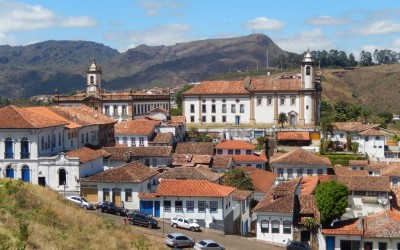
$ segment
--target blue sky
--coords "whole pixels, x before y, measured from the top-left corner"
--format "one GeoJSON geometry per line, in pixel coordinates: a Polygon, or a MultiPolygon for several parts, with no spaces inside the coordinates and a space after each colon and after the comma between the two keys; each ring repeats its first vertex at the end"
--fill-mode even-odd
{"type": "Polygon", "coordinates": [[[254,33],[262,33],[268,35],[278,46],[287,51],[301,53],[308,49],[315,50],[324,50],[336,49],[355,54],[357,58],[361,50],[373,52],[374,49],[391,49],[400,53],[400,1],[390,0],[378,1],[346,1],[340,0],[322,1],[308,0],[304,1],[236,0],[168,0],[152,1],[118,0],[114,1],[74,0],[61,1],[57,0],[0,0],[0,45],[25,45],[48,40],[86,40],[101,43],[123,52],[140,44],[153,45],[169,45],[196,40],[245,36],[254,33]]]}

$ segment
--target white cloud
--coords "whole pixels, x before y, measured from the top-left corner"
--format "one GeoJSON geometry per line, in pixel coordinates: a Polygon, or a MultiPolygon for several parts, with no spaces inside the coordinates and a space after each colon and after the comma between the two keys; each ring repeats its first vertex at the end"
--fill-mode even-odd
{"type": "Polygon", "coordinates": [[[11,37],[12,36],[7,36],[4,34],[0,33],[0,44],[5,45],[5,44],[12,45],[16,45],[16,41],[15,38],[11,37]]]}
{"type": "Polygon", "coordinates": [[[392,51],[393,50],[397,52],[400,52],[400,38],[396,38],[398,39],[394,39],[391,43],[392,47],[392,51]]]}
{"type": "Polygon", "coordinates": [[[291,52],[302,53],[308,49],[313,50],[326,50],[331,49],[336,47],[324,34],[320,29],[315,29],[310,31],[303,31],[294,35],[290,37],[277,38],[273,39],[279,47],[284,50],[291,52]]]}
{"type": "Polygon", "coordinates": [[[335,18],[331,16],[316,16],[318,17],[313,17],[307,20],[306,22],[313,25],[320,26],[334,26],[348,23],[350,21],[346,18],[335,18]]]}
{"type": "Polygon", "coordinates": [[[265,17],[258,17],[245,23],[244,26],[245,28],[253,30],[278,30],[284,27],[284,24],[278,20],[274,19],[270,19],[265,17]]]}
{"type": "MultiPolygon", "coordinates": [[[[145,11],[146,15],[150,16],[154,16],[159,15],[161,11],[171,9],[176,9],[180,7],[184,6],[188,3],[187,2],[186,0],[180,0],[171,1],[173,0],[153,1],[144,0],[139,3],[139,6],[145,9],[145,11]]],[[[183,16],[183,14],[178,12],[179,13],[172,13],[173,16],[183,16]]]]}
{"type": "Polygon", "coordinates": [[[400,31],[400,24],[395,22],[391,20],[377,20],[363,27],[357,29],[353,29],[353,33],[359,34],[365,36],[375,35],[388,34],[395,33],[400,31]]]}
{"type": "Polygon", "coordinates": [[[59,15],[48,9],[46,9],[39,5],[28,5],[23,3],[12,1],[0,1],[0,32],[4,33],[11,32],[18,32],[42,29],[52,27],[84,27],[96,25],[96,22],[88,17],[64,17],[59,15]]]}

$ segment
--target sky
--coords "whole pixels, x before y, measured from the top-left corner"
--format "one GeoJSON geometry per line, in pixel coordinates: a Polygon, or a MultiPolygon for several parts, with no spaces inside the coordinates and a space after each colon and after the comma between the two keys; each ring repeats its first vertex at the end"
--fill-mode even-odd
{"type": "Polygon", "coordinates": [[[142,44],[150,46],[169,45],[197,40],[238,37],[256,33],[266,34],[282,49],[290,52],[301,53],[307,50],[326,50],[335,49],[353,54],[357,57],[362,50],[372,52],[376,49],[390,49],[400,53],[400,1],[394,0],[373,1],[369,0],[350,1],[338,0],[317,1],[313,0],[283,0],[279,1],[265,0],[132,0],[65,0],[0,0],[0,45],[26,45],[49,40],[83,40],[101,43],[122,52],[142,44]]]}

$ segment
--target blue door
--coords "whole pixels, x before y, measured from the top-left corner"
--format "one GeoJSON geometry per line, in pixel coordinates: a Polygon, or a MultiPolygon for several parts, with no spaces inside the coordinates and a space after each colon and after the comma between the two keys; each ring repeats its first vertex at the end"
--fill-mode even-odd
{"type": "Polygon", "coordinates": [[[244,220],[246,221],[243,223],[243,228],[242,235],[247,235],[248,231],[248,220],[244,220]]]}
{"type": "Polygon", "coordinates": [[[155,209],[155,213],[154,216],[156,217],[160,217],[160,201],[155,201],[154,205],[155,209]]]}
{"type": "Polygon", "coordinates": [[[23,166],[22,173],[22,181],[26,182],[30,182],[30,172],[29,167],[25,166],[24,168],[23,166]]]}
{"type": "Polygon", "coordinates": [[[295,115],[290,115],[290,124],[291,126],[295,126],[296,124],[295,115]]]}
{"type": "Polygon", "coordinates": [[[140,201],[140,212],[142,212],[148,214],[153,215],[153,201],[140,201]]]}
{"type": "Polygon", "coordinates": [[[14,179],[14,169],[13,169],[10,167],[9,166],[6,170],[6,176],[7,178],[11,178],[14,179]]]}
{"type": "Polygon", "coordinates": [[[326,237],[326,250],[334,250],[335,248],[335,237],[326,237]]]}
{"type": "Polygon", "coordinates": [[[236,116],[235,119],[235,124],[238,125],[240,124],[240,116],[236,116]]]}

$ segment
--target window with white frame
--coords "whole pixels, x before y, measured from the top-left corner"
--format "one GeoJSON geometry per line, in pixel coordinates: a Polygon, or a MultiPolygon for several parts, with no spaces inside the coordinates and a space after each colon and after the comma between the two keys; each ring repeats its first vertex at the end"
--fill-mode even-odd
{"type": "Polygon", "coordinates": [[[280,222],[275,220],[274,222],[273,220],[271,224],[272,228],[272,233],[279,233],[280,222]]]}
{"type": "Polygon", "coordinates": [[[262,104],[262,98],[260,97],[258,98],[257,99],[257,106],[261,106],[262,104]]]}
{"type": "Polygon", "coordinates": [[[244,113],[245,112],[245,108],[244,104],[240,104],[240,113],[244,113]]]}
{"type": "Polygon", "coordinates": [[[186,201],[186,212],[189,213],[193,213],[194,211],[194,201],[186,201]]]}
{"type": "Polygon", "coordinates": [[[308,176],[312,176],[313,174],[313,169],[307,169],[307,174],[308,176]]]}
{"type": "Polygon", "coordinates": [[[319,175],[323,175],[323,169],[317,169],[317,174],[319,175]]]}
{"type": "Polygon", "coordinates": [[[285,105],[285,97],[283,96],[281,97],[280,98],[280,105],[283,106],[285,105]]]}
{"type": "Polygon", "coordinates": [[[210,213],[217,213],[218,207],[218,202],[216,201],[210,201],[210,213]]]}
{"type": "Polygon", "coordinates": [[[130,202],[132,202],[132,189],[125,189],[125,201],[130,202]]]}
{"type": "Polygon", "coordinates": [[[398,186],[398,179],[397,178],[393,178],[392,181],[392,186],[398,186]]]}
{"type": "Polygon", "coordinates": [[[139,146],[144,146],[144,138],[143,137],[139,137],[139,146]]]}
{"type": "Polygon", "coordinates": [[[299,168],[301,169],[297,169],[297,177],[299,177],[303,175],[303,169],[299,168]]]}
{"type": "Polygon", "coordinates": [[[171,212],[171,201],[169,200],[164,200],[163,203],[164,208],[164,212],[171,212]]]}
{"type": "Polygon", "coordinates": [[[269,97],[267,99],[267,106],[272,106],[272,99],[273,98],[269,97]]]}
{"type": "Polygon", "coordinates": [[[261,223],[261,232],[264,233],[269,233],[269,221],[265,220],[262,220],[261,223]]]}
{"type": "Polygon", "coordinates": [[[284,169],[280,168],[277,170],[278,176],[278,178],[283,178],[283,170],[284,169]]]}
{"type": "Polygon", "coordinates": [[[184,212],[183,211],[183,202],[179,200],[176,200],[175,203],[175,212],[180,213],[184,212]]]}
{"type": "Polygon", "coordinates": [[[291,222],[289,221],[284,221],[283,224],[283,233],[286,234],[290,234],[291,232],[291,222]]]}
{"type": "Polygon", "coordinates": [[[291,99],[291,106],[295,106],[296,104],[296,97],[292,96],[291,99]]]}
{"type": "Polygon", "coordinates": [[[195,106],[196,105],[192,104],[190,106],[190,113],[194,113],[195,111],[195,106]]]}
{"type": "Polygon", "coordinates": [[[198,212],[201,213],[205,213],[206,211],[206,202],[204,201],[198,201],[198,212]]]}
{"type": "Polygon", "coordinates": [[[222,113],[226,113],[227,112],[226,105],[227,104],[223,104],[222,107],[222,113]]]}
{"type": "Polygon", "coordinates": [[[123,144],[124,146],[128,146],[127,140],[128,142],[127,137],[123,137],[122,140],[123,138],[123,144]]]}
{"type": "Polygon", "coordinates": [[[236,113],[236,105],[235,104],[231,104],[231,113],[236,113]]]}
{"type": "Polygon", "coordinates": [[[292,179],[293,177],[293,169],[287,169],[287,177],[288,179],[292,179]]]}
{"type": "Polygon", "coordinates": [[[136,146],[136,142],[135,137],[131,137],[131,147],[135,147],[136,146]]]}

